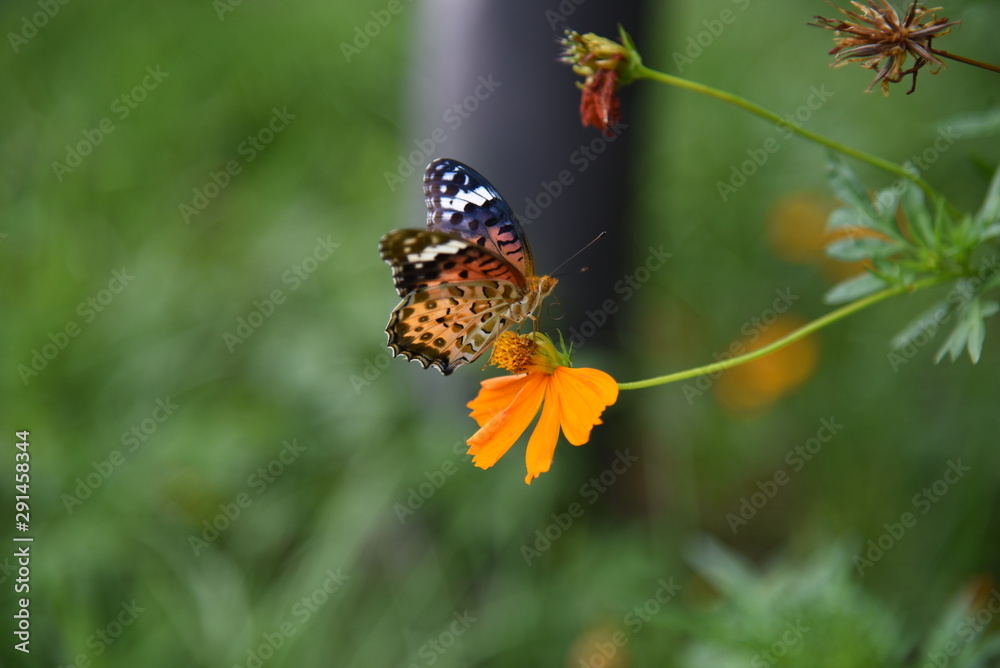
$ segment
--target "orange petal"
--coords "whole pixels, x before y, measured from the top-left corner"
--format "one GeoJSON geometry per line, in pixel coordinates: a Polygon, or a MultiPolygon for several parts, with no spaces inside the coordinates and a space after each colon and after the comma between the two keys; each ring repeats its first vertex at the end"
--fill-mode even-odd
{"type": "Polygon", "coordinates": [[[497,462],[528,427],[538,411],[543,399],[547,374],[528,374],[521,389],[509,406],[497,413],[467,441],[469,448],[468,453],[474,455],[473,464],[481,468],[488,468],[497,462]]]}
{"type": "Polygon", "coordinates": [[[559,433],[561,413],[557,384],[552,376],[546,379],[544,405],[541,416],[529,440],[526,453],[527,475],[524,481],[528,484],[542,473],[548,471],[551,465],[559,433]]]}
{"type": "Polygon", "coordinates": [[[555,371],[554,376],[561,408],[560,413],[563,433],[572,445],[582,445],[589,440],[591,430],[594,425],[601,424],[600,416],[606,407],[614,403],[617,399],[619,390],[617,384],[611,376],[597,369],[560,367],[555,371]]]}
{"type": "Polygon", "coordinates": [[[468,403],[466,407],[473,409],[469,416],[476,420],[478,425],[482,427],[498,413],[512,404],[526,379],[526,373],[521,375],[496,377],[482,381],[480,391],[476,398],[468,403]]]}

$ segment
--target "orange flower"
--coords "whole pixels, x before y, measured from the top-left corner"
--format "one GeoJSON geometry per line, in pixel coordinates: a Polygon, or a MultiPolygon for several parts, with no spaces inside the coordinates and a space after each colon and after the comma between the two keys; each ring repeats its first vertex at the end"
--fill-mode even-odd
{"type": "Polygon", "coordinates": [[[541,416],[529,440],[526,454],[526,484],[550,468],[560,429],[571,444],[578,446],[588,442],[592,427],[601,423],[600,414],[618,398],[618,385],[609,374],[595,369],[569,367],[568,354],[558,352],[549,338],[542,334],[518,335],[508,331],[500,337],[495,345],[491,362],[517,374],[482,381],[479,395],[467,405],[480,428],[467,442],[475,466],[485,469],[496,463],[528,428],[541,408],[541,416]]]}

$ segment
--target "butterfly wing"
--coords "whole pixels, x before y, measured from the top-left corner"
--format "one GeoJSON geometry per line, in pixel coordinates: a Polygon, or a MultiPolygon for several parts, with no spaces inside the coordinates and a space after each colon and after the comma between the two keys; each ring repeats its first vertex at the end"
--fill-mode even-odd
{"type": "Polygon", "coordinates": [[[496,189],[478,172],[456,160],[440,158],[430,163],[425,171],[424,182],[425,199],[428,210],[427,229],[454,235],[487,249],[506,260],[523,275],[534,275],[534,266],[530,248],[522,228],[513,212],[496,189]]]}
{"type": "Polygon", "coordinates": [[[475,282],[471,284],[443,284],[407,295],[393,312],[386,330],[389,335],[389,346],[395,355],[401,355],[410,360],[416,359],[425,369],[434,366],[445,375],[449,375],[457,368],[478,358],[511,323],[506,317],[515,290],[513,284],[498,282],[475,282]]]}
{"type": "Polygon", "coordinates": [[[511,282],[523,291],[527,286],[524,275],[508,262],[487,249],[446,233],[429,230],[400,229],[389,232],[380,240],[380,255],[392,268],[395,287],[399,296],[405,296],[411,292],[446,282],[455,283],[480,280],[511,282]]]}
{"type": "Polygon", "coordinates": [[[380,254],[392,268],[396,291],[404,298],[393,311],[386,330],[393,353],[419,362],[425,369],[433,365],[446,376],[461,365],[477,359],[510,324],[509,313],[511,306],[524,296],[524,277],[508,262],[482,247],[460,238],[430,230],[396,230],[384,236],[380,243],[380,254]]]}

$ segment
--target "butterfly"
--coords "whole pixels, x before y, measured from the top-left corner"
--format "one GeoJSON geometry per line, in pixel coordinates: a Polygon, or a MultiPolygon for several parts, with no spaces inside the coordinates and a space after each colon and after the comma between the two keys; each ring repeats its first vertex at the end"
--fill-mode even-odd
{"type": "Polygon", "coordinates": [[[536,276],[530,246],[514,213],[496,189],[479,173],[457,160],[439,158],[428,164],[423,178],[427,214],[427,230],[401,229],[387,233],[379,243],[381,258],[391,266],[395,287],[402,300],[393,310],[386,330],[392,355],[418,361],[425,369],[433,366],[446,376],[462,365],[476,360],[507,328],[533,318],[536,310],[558,281],[550,276],[536,276]]]}

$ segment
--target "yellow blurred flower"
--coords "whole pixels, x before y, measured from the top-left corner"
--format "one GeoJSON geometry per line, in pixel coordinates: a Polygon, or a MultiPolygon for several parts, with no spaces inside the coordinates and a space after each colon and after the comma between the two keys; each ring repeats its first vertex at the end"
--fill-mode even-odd
{"type": "Polygon", "coordinates": [[[582,666],[600,666],[604,668],[626,668],[633,664],[628,645],[629,634],[627,629],[610,621],[596,624],[585,630],[574,642],[570,648],[568,657],[565,665],[573,667],[582,666]]]}
{"type": "MultiPolygon", "coordinates": [[[[819,355],[818,346],[814,337],[809,336],[761,358],[724,371],[714,386],[716,398],[726,408],[737,413],[752,413],[762,410],[780,398],[792,393],[802,385],[815,371],[819,355]]],[[[807,323],[799,317],[789,315],[779,315],[774,322],[756,334],[757,338],[745,345],[745,352],[751,352],[783,337],[807,323]]]]}
{"type": "Polygon", "coordinates": [[[541,416],[529,440],[526,453],[526,484],[550,468],[560,429],[571,444],[582,445],[588,441],[592,427],[601,423],[600,414],[618,398],[618,385],[606,372],[587,368],[570,368],[568,354],[557,350],[551,340],[543,334],[518,335],[507,331],[496,341],[491,362],[517,374],[482,381],[479,395],[467,405],[480,428],[467,442],[475,466],[485,469],[496,463],[528,428],[541,408],[541,416]]]}
{"type": "Polygon", "coordinates": [[[776,202],[768,216],[767,233],[771,246],[778,257],[793,263],[818,265],[823,273],[830,281],[835,283],[862,272],[870,263],[865,261],[845,262],[828,257],[823,249],[834,240],[849,237],[867,236],[882,237],[879,233],[864,227],[844,227],[827,231],[827,220],[834,207],[834,202],[813,193],[803,191],[789,194],[776,202]]]}

